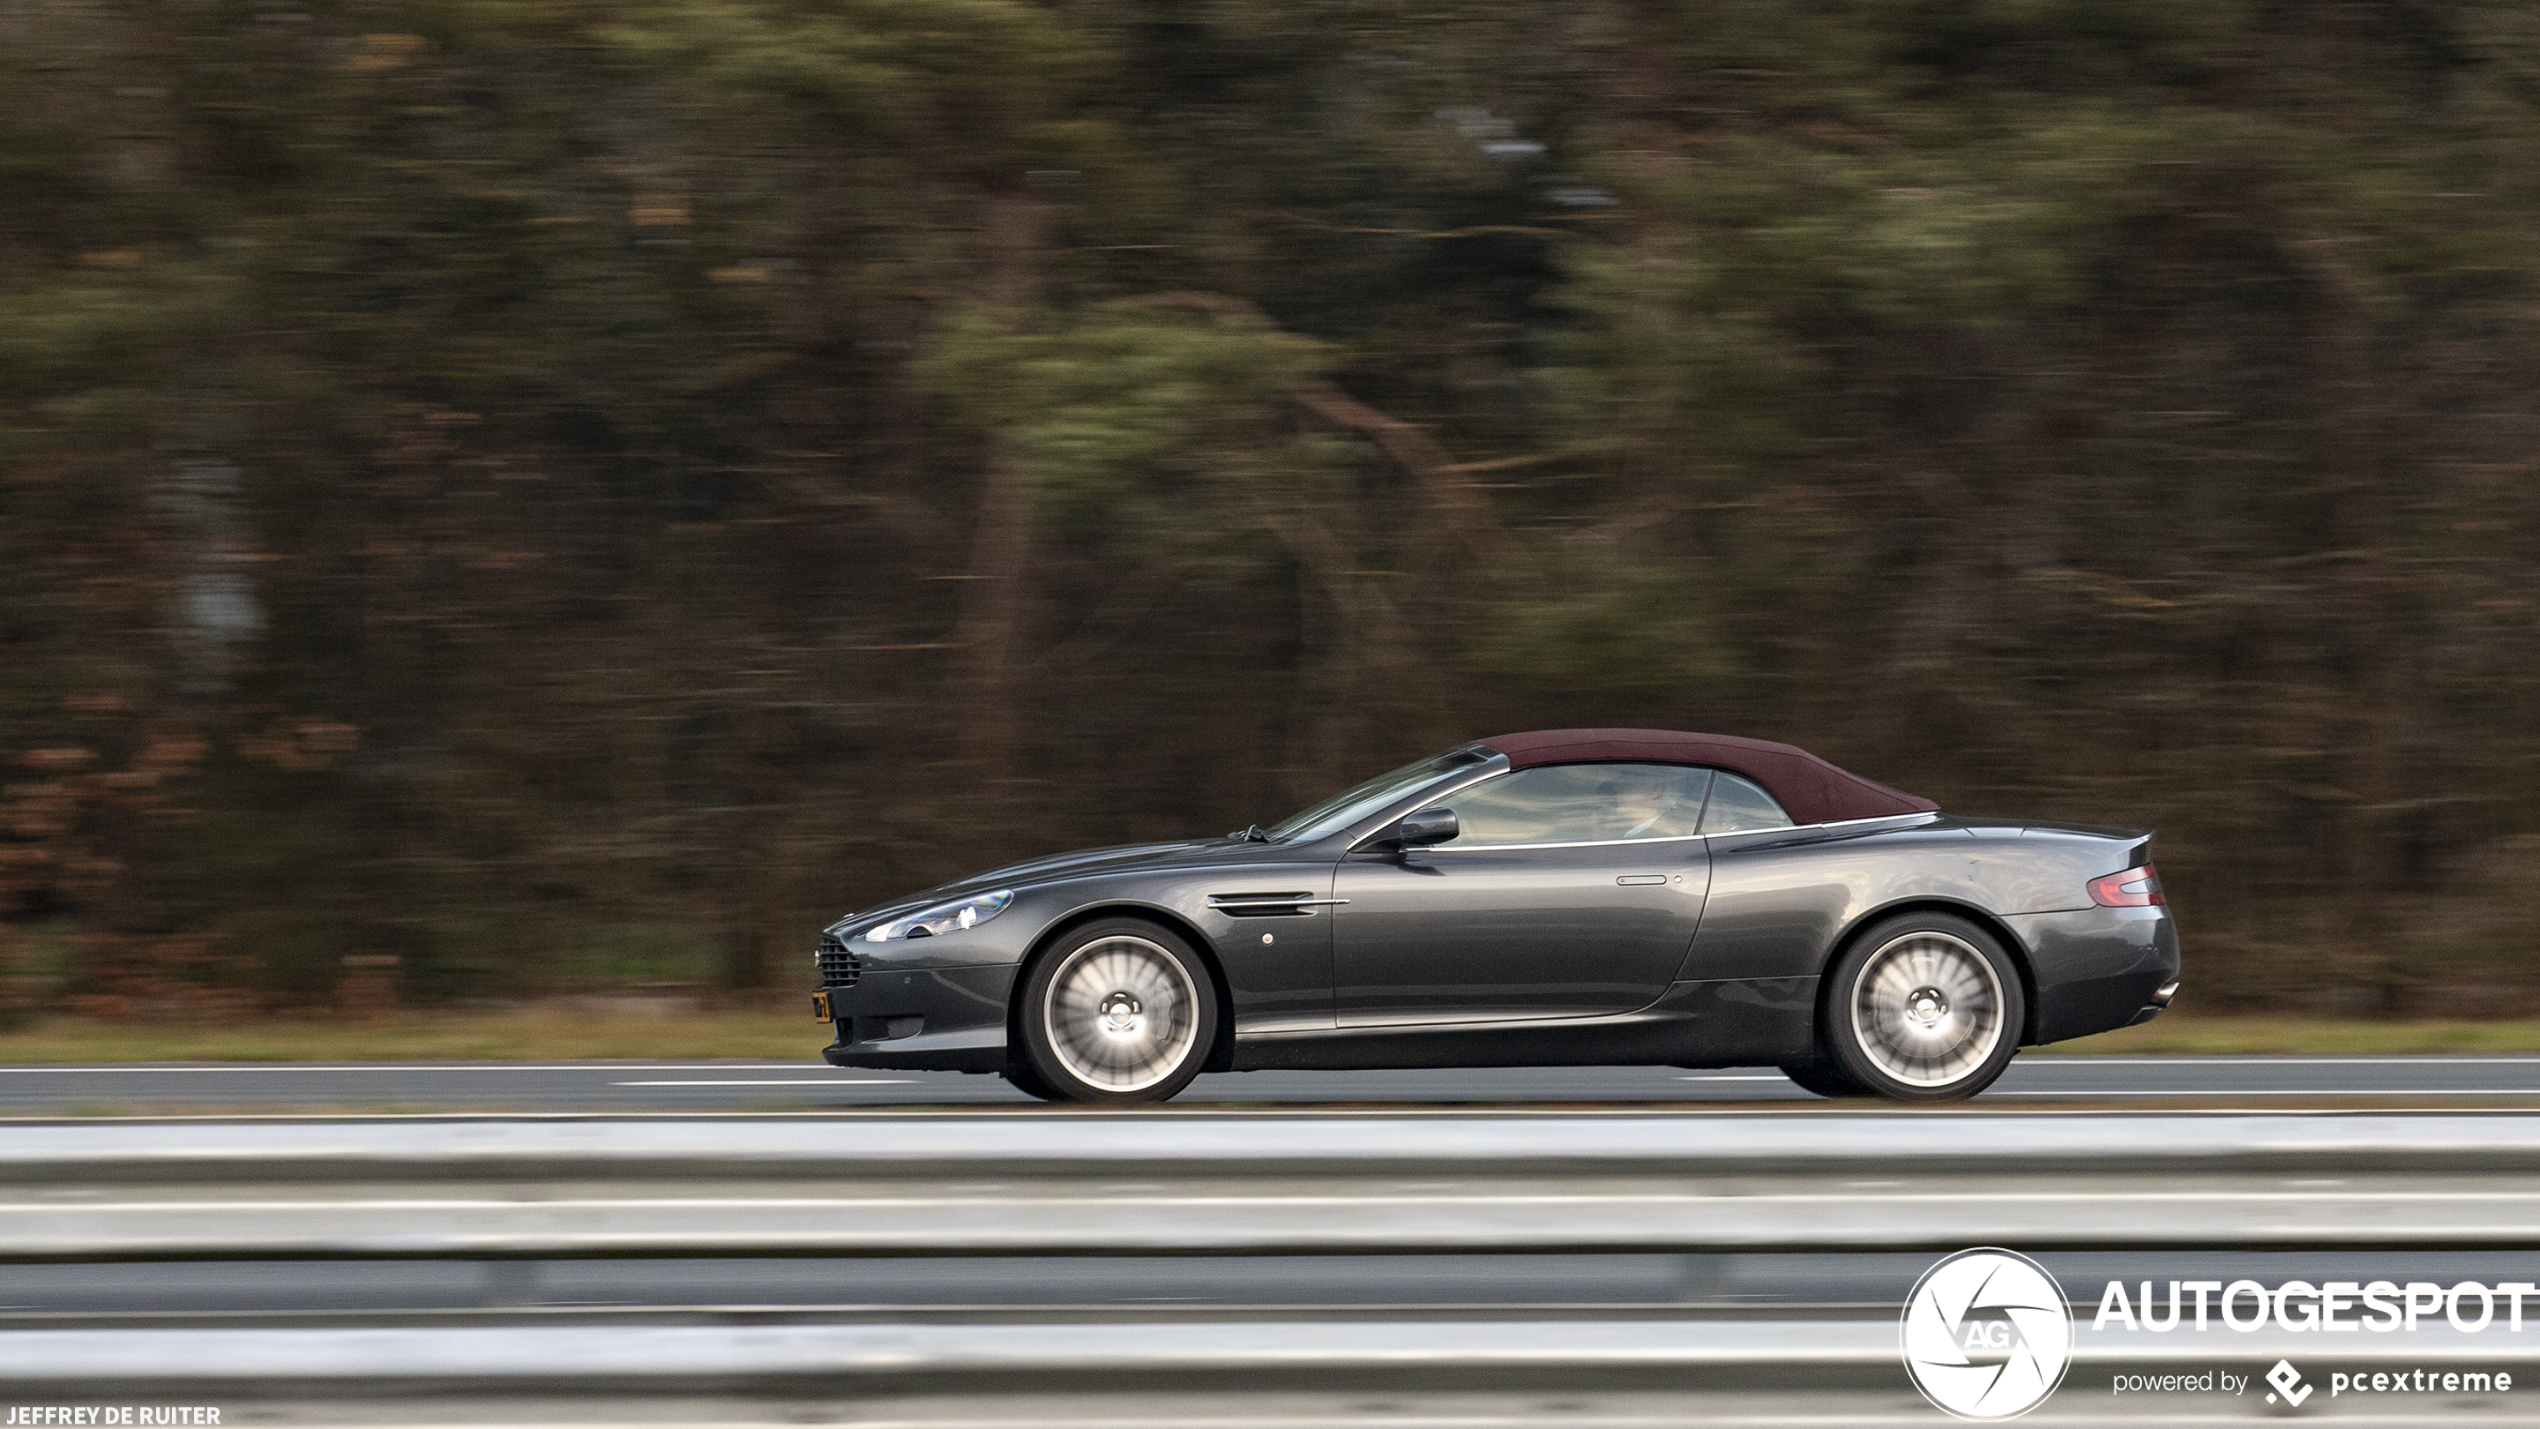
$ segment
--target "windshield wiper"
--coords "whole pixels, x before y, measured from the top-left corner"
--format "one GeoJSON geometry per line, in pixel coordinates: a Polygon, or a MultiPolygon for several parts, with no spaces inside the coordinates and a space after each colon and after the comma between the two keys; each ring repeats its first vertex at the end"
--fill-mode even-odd
{"type": "Polygon", "coordinates": [[[1226,837],[1230,840],[1240,842],[1270,842],[1268,834],[1256,825],[1249,825],[1242,830],[1230,832],[1226,837]]]}

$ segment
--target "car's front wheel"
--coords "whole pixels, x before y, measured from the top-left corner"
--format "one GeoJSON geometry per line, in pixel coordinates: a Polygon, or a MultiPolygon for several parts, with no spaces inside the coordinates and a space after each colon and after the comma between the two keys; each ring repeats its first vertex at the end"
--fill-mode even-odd
{"type": "Polygon", "coordinates": [[[1045,1081],[1026,1059],[1018,1055],[1010,1060],[1002,1075],[1013,1087],[1027,1095],[1045,1101],[1065,1100],[1058,1090],[1045,1081]]]}
{"type": "Polygon", "coordinates": [[[1168,929],[1141,919],[1101,920],[1072,931],[1035,962],[1018,1005],[1022,1049],[1030,1071],[1059,1098],[1076,1102],[1124,1104],[1168,1100],[1196,1077],[1215,1039],[1219,1011],[1211,978],[1197,954],[1168,929]]]}
{"type": "Polygon", "coordinates": [[[1825,1007],[1825,1043],[1835,1070],[1868,1092],[1899,1100],[1934,1101],[1970,1098],[1998,1078],[2016,1053],[2025,1018],[2024,993],[2015,967],[1997,940],[1970,921],[1949,914],[1918,913],[1885,920],[1858,937],[1835,965],[1825,1007]]]}
{"type": "Polygon", "coordinates": [[[1833,1098],[1861,1097],[1869,1094],[1868,1089],[1852,1080],[1832,1061],[1823,1058],[1780,1063],[1780,1070],[1794,1083],[1803,1089],[1822,1097],[1833,1098]]]}

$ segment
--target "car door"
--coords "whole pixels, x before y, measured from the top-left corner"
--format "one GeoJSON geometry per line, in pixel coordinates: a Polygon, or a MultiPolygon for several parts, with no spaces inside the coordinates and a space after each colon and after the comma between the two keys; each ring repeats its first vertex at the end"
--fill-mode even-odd
{"type": "Polygon", "coordinates": [[[1437,806],[1455,810],[1463,832],[1449,843],[1398,852],[1363,851],[1345,856],[1335,868],[1332,934],[1337,1019],[1343,1028],[1589,1016],[1636,1010],[1661,996],[1688,954],[1708,889],[1709,862],[1698,828],[1711,771],[1668,765],[1598,764],[1550,766],[1512,772],[1459,791],[1437,806]]]}
{"type": "Polygon", "coordinates": [[[1853,896],[1848,865],[1823,842],[1797,840],[1792,819],[1762,786],[1724,771],[1715,778],[1702,827],[1712,860],[1713,879],[1704,921],[1685,971],[1687,979],[1738,981],[1817,976],[1853,896]]]}

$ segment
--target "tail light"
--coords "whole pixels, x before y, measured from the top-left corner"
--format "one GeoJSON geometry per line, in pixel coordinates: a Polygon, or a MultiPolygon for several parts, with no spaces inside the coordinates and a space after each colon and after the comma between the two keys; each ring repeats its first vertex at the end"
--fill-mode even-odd
{"type": "Polygon", "coordinates": [[[2147,864],[2107,875],[2091,881],[2087,887],[2093,903],[2107,907],[2135,907],[2161,905],[2166,902],[2155,865],[2147,864]]]}

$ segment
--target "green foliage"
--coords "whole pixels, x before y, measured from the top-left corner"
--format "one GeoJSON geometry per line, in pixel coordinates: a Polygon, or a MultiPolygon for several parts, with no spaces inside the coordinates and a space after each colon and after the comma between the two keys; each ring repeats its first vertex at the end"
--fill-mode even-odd
{"type": "Polygon", "coordinates": [[[1715,699],[1738,678],[1734,654],[1722,641],[1713,598],[1691,566],[1652,569],[1640,563],[1562,553],[1547,558],[1538,588],[1559,594],[1519,595],[1500,606],[1464,658],[1467,668],[1497,678],[1544,682],[1584,700],[1611,698],[1700,702],[1715,699]]]}
{"type": "Polygon", "coordinates": [[[598,986],[651,983],[710,984],[718,979],[726,952],[692,930],[654,923],[600,924],[575,932],[577,947],[568,972],[574,980],[598,986]]]}
{"type": "Polygon", "coordinates": [[[1130,300],[1088,307],[1051,332],[1007,332],[999,314],[971,311],[952,315],[919,367],[920,380],[972,428],[1008,444],[1036,484],[1084,531],[1109,531],[1142,543],[1180,530],[1202,538],[1241,522],[1238,513],[1304,499],[1328,455],[1295,433],[1294,394],[1329,361],[1325,347],[1312,341],[1206,312],[1177,312],[1130,300]]]}
{"type": "Polygon", "coordinates": [[[344,954],[395,952],[430,996],[605,976],[777,978],[819,917],[1031,849],[1231,827],[1492,726],[1688,721],[1797,740],[1955,806],[2160,826],[2174,887],[2250,968],[2313,916],[2335,974],[2405,999],[2440,947],[2494,944],[2513,895],[2470,871],[2533,827],[2535,486],[2528,480],[2540,199],[2540,24],[2525,5],[2281,6],[2194,0],[1707,0],[1679,5],[1109,0],[396,0],[286,13],[220,0],[164,14],[80,6],[0,22],[0,804],[0,960],[86,996],[134,949],[200,940],[202,976],[314,1001],[344,954]],[[973,729],[988,687],[1017,692],[1009,738],[973,729]]]}

